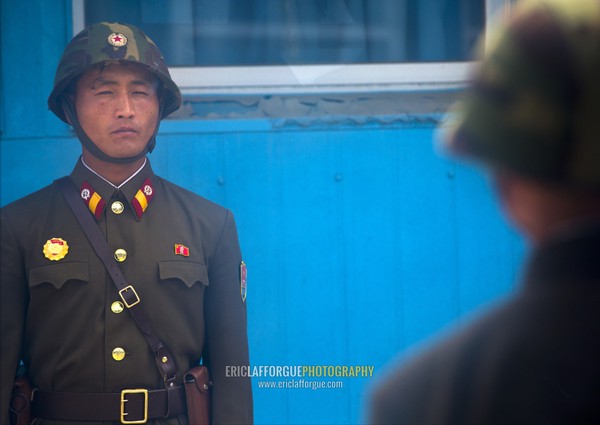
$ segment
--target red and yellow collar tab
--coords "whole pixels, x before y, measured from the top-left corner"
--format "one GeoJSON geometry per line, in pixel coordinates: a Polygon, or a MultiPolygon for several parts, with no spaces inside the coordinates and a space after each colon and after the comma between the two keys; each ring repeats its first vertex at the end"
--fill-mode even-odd
{"type": "MultiPolygon", "coordinates": [[[[99,195],[87,181],[84,181],[80,189],[80,195],[83,200],[96,219],[96,220],[100,220],[106,205],[105,200],[99,195]]],[[[132,206],[138,219],[140,219],[146,210],[154,195],[154,188],[149,178],[146,178],[141,187],[136,193],[134,197],[131,201],[132,206]]]]}
{"type": "Polygon", "coordinates": [[[80,191],[80,195],[89,209],[98,221],[102,215],[105,205],[105,201],[92,187],[87,181],[84,181],[81,187],[80,191]]]}
{"type": "Polygon", "coordinates": [[[154,194],[154,189],[151,183],[150,179],[146,178],[143,183],[141,188],[137,192],[131,202],[134,209],[138,218],[141,218],[146,209],[153,198],[154,194]]]}

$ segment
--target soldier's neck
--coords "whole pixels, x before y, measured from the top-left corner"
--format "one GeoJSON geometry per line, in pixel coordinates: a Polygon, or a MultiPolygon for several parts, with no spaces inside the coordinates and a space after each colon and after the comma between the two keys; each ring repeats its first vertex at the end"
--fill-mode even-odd
{"type": "Polygon", "coordinates": [[[139,159],[130,163],[121,164],[102,161],[92,155],[84,149],[82,156],[82,160],[86,166],[102,178],[109,182],[116,187],[118,187],[139,171],[144,165],[146,161],[145,156],[139,159]]]}

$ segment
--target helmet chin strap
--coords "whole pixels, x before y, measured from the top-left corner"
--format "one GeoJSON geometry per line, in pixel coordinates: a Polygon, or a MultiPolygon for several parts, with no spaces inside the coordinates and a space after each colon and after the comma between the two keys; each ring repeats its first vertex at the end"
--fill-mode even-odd
{"type": "Polygon", "coordinates": [[[73,127],[76,134],[84,147],[95,157],[103,161],[118,164],[125,164],[134,162],[147,154],[152,152],[156,143],[155,139],[158,131],[163,107],[162,102],[160,102],[159,113],[159,119],[155,127],[153,134],[143,150],[139,154],[130,157],[120,158],[111,157],[101,150],[89,137],[82,128],[77,116],[73,100],[68,96],[62,96],[61,101],[65,115],[73,127]]]}

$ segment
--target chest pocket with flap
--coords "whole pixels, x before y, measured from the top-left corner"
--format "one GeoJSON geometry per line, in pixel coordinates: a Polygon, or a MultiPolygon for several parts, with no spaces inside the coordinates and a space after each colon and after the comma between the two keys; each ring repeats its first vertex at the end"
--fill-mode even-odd
{"type": "Polygon", "coordinates": [[[33,268],[29,272],[29,286],[33,288],[39,285],[47,283],[52,285],[57,289],[61,289],[67,281],[89,282],[89,268],[88,263],[76,262],[69,263],[65,262],[63,263],[51,264],[33,268]]]}
{"type": "Polygon", "coordinates": [[[195,283],[199,282],[208,287],[209,283],[207,269],[205,265],[200,263],[183,261],[161,261],[159,264],[159,276],[161,280],[176,279],[185,283],[188,287],[192,287],[195,283]]]}

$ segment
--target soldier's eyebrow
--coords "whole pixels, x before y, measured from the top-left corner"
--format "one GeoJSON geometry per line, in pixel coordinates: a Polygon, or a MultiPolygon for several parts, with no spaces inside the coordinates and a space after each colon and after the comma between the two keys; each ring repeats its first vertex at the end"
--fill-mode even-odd
{"type": "MultiPolygon", "coordinates": [[[[104,87],[111,86],[115,86],[119,84],[116,80],[112,80],[103,76],[99,76],[93,80],[89,87],[94,90],[104,87]]],[[[159,82],[149,81],[143,78],[138,78],[128,83],[129,84],[135,86],[142,87],[155,88],[159,82]]]]}
{"type": "Polygon", "coordinates": [[[155,86],[156,83],[154,82],[149,81],[145,79],[140,79],[142,78],[138,79],[137,79],[130,82],[131,85],[138,86],[142,86],[150,88],[155,86]]]}
{"type": "Polygon", "coordinates": [[[93,80],[89,87],[94,90],[97,89],[101,87],[118,85],[118,84],[115,80],[111,80],[106,78],[103,76],[98,76],[97,78],[93,80]]]}

